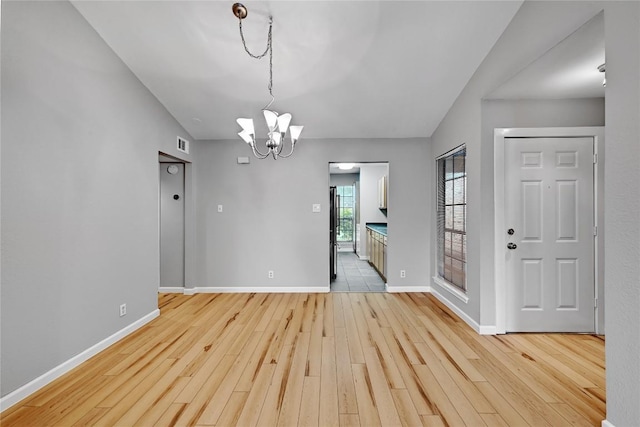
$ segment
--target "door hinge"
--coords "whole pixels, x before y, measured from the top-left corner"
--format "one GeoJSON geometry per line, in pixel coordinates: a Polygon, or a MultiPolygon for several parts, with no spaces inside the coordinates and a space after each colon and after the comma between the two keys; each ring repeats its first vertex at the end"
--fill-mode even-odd
{"type": "Polygon", "coordinates": [[[598,298],[595,298],[594,301],[594,308],[597,308],[598,306],[598,298]]]}
{"type": "Polygon", "coordinates": [[[593,228],[593,235],[596,236],[598,235],[598,228],[599,227],[595,226],[593,228]]]}
{"type": "Polygon", "coordinates": [[[597,164],[598,158],[598,154],[596,153],[594,153],[593,158],[593,163],[596,164],[597,164]]]}

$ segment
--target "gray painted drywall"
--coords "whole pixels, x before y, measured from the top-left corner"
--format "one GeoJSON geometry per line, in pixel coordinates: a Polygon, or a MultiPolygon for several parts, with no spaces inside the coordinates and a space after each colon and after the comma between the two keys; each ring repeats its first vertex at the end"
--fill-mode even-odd
{"type": "Polygon", "coordinates": [[[607,65],[606,110],[606,123],[605,136],[608,149],[605,161],[605,272],[606,376],[607,420],[616,427],[640,425],[640,188],[640,65],[640,2],[614,2],[605,6],[605,34],[607,65]]]}
{"type": "Polygon", "coordinates": [[[351,173],[347,174],[330,174],[330,186],[344,186],[353,185],[359,181],[359,173],[351,173]]]}
{"type": "Polygon", "coordinates": [[[194,154],[198,160],[194,167],[197,198],[197,282],[199,287],[310,287],[327,288],[329,283],[329,232],[328,191],[329,183],[328,162],[389,162],[389,256],[390,286],[427,286],[429,276],[429,227],[431,204],[426,183],[430,175],[428,139],[384,140],[303,140],[299,143],[293,156],[288,159],[253,161],[248,165],[237,165],[236,157],[250,155],[248,147],[239,140],[219,141],[199,141],[195,146],[194,154]],[[322,213],[312,213],[313,203],[321,203],[322,213]],[[399,269],[407,270],[407,279],[399,279],[399,269]],[[275,272],[274,280],[266,278],[269,269],[275,272]],[[217,204],[224,205],[224,213],[216,213],[217,204]]]}
{"type": "Polygon", "coordinates": [[[6,395],[157,309],[159,272],[158,213],[158,151],[189,161],[193,159],[175,150],[176,135],[189,136],[101,39],[69,2],[7,2],[3,1],[1,19],[2,135],[2,213],[1,305],[2,397],[6,395]],[[127,304],[127,316],[120,318],[117,308],[122,302],[127,304]]]}
{"type": "MultiPolygon", "coordinates": [[[[491,251],[493,230],[493,200],[488,189],[493,185],[492,148],[493,138],[486,138],[483,123],[483,97],[525,67],[598,13],[604,9],[607,64],[606,115],[605,141],[608,148],[605,163],[605,295],[607,387],[607,421],[616,426],[640,425],[640,310],[640,232],[639,228],[640,196],[637,186],[628,185],[639,182],[640,122],[639,101],[640,4],[636,2],[606,2],[525,2],[432,136],[432,158],[462,143],[467,143],[469,181],[468,200],[468,271],[469,303],[465,305],[455,298],[449,300],[480,324],[492,324],[495,312],[493,284],[487,278],[492,276],[484,268],[493,269],[493,263],[486,262],[484,251],[491,251]],[[614,85],[609,79],[618,80],[614,85]]],[[[574,125],[594,124],[581,121],[574,125]]],[[[526,122],[518,119],[514,125],[526,122]]],[[[544,127],[558,124],[545,123],[544,127]]]]}

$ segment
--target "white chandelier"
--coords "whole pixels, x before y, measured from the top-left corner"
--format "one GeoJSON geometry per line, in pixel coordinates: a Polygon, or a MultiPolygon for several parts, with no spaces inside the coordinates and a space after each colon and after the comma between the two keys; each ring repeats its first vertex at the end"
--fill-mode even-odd
{"type": "Polygon", "coordinates": [[[247,15],[247,10],[245,6],[239,3],[235,3],[232,8],[234,14],[239,20],[239,26],[241,39],[245,50],[252,58],[260,59],[269,54],[269,82],[268,89],[272,100],[262,109],[268,130],[268,138],[266,141],[266,153],[261,152],[256,145],[255,131],[253,119],[249,118],[239,118],[236,120],[243,130],[237,134],[251,147],[254,156],[260,159],[265,159],[270,155],[276,160],[280,157],[288,158],[293,152],[296,144],[304,126],[289,126],[292,116],[288,112],[280,115],[275,111],[268,109],[275,100],[272,92],[273,84],[273,79],[272,26],[273,18],[269,16],[269,28],[267,38],[267,46],[264,52],[259,55],[254,55],[248,49],[244,37],[242,29],[242,21],[247,15]],[[286,138],[287,131],[289,131],[291,142],[291,147],[287,154],[283,154],[286,138]]]}

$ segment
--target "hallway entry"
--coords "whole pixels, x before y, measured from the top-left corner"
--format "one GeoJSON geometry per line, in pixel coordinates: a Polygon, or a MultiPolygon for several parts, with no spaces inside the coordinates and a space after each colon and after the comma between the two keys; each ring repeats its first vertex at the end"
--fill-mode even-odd
{"type": "Polygon", "coordinates": [[[159,286],[163,288],[177,288],[184,287],[185,279],[185,212],[184,208],[185,180],[185,164],[174,162],[166,162],[161,160],[159,164],[160,186],[160,279],[159,286]]]}
{"type": "Polygon", "coordinates": [[[331,292],[385,292],[385,284],[383,280],[369,263],[365,260],[361,260],[351,249],[347,251],[337,251],[337,265],[336,278],[331,284],[330,288],[331,292]]]}

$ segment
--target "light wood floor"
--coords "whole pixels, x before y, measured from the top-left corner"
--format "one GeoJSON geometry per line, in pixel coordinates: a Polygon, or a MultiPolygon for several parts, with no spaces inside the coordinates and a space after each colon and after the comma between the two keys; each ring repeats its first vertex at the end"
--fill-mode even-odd
{"type": "Polygon", "coordinates": [[[525,335],[479,336],[429,294],[332,293],[328,294],[203,294],[192,296],[165,294],[158,296],[162,316],[2,414],[1,426],[86,426],[239,425],[243,426],[332,425],[521,426],[598,426],[605,415],[604,341],[601,337],[586,335],[525,335]]]}

